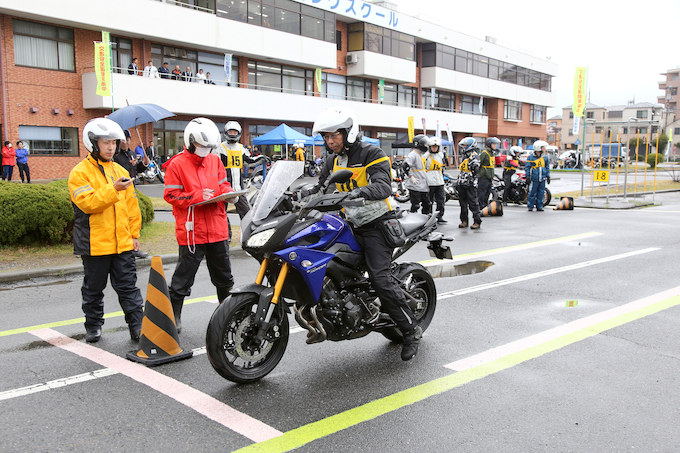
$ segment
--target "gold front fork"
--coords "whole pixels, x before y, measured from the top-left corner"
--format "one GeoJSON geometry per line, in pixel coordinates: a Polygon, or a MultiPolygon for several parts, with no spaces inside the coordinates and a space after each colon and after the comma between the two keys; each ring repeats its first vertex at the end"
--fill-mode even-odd
{"type": "MultiPolygon", "coordinates": [[[[271,301],[272,304],[277,304],[288,272],[289,270],[289,266],[287,262],[283,262],[283,263],[276,281],[273,294],[271,301]]],[[[269,258],[264,258],[262,262],[256,278],[255,283],[259,285],[262,284],[269,262],[269,258]]]]}
{"type": "Polygon", "coordinates": [[[269,258],[264,258],[261,264],[261,266],[258,273],[256,278],[255,283],[259,285],[262,284],[263,278],[264,278],[269,261],[269,258]]]}

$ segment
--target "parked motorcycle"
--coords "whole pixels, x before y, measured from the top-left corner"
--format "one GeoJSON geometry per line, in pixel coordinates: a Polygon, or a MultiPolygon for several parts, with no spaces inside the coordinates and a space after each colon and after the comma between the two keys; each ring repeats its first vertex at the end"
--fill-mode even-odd
{"type": "Polygon", "coordinates": [[[405,186],[406,172],[404,166],[406,161],[402,160],[394,160],[392,166],[392,192],[393,196],[397,202],[402,203],[410,201],[410,197],[409,190],[405,186]]]}
{"type": "MultiPolygon", "coordinates": [[[[508,202],[519,204],[527,204],[528,194],[528,185],[526,180],[526,176],[524,172],[516,172],[511,179],[511,188],[508,197],[508,202]]],[[[498,201],[502,201],[505,188],[505,183],[503,179],[497,175],[494,175],[491,192],[492,199],[498,201]]],[[[546,186],[545,190],[543,204],[545,206],[549,205],[552,198],[550,189],[546,186]]]]}
{"type": "Polygon", "coordinates": [[[317,176],[320,171],[323,164],[323,159],[319,157],[314,160],[307,160],[305,163],[305,172],[311,177],[317,176]]]}
{"type": "Polygon", "coordinates": [[[143,184],[148,182],[151,183],[158,179],[160,183],[164,183],[164,175],[159,166],[154,160],[150,160],[149,164],[145,170],[137,173],[134,183],[138,184],[142,183],[143,184]]]}
{"type": "MultiPolygon", "coordinates": [[[[242,222],[242,248],[262,263],[254,283],[232,290],[231,295],[220,304],[209,321],[206,336],[207,355],[212,366],[221,376],[234,382],[247,383],[264,377],[276,367],[285,352],[289,337],[288,313],[292,310],[298,323],[307,330],[307,343],[347,340],[362,337],[372,332],[379,332],[391,341],[401,342],[404,336],[387,314],[381,312],[379,300],[368,277],[361,250],[348,223],[335,212],[344,207],[363,205],[363,199],[349,200],[347,192],[316,195],[296,203],[294,194],[286,190],[304,170],[302,162],[282,161],[276,163],[268,175],[254,205],[242,222]]],[[[428,327],[435,313],[437,295],[434,281],[425,268],[416,262],[392,263],[392,271],[423,331],[428,327]]],[[[436,230],[436,212],[430,215],[412,214],[401,220],[407,238],[404,245],[394,250],[393,259],[398,258],[421,240],[428,241],[431,254],[440,259],[451,258],[451,250],[441,243],[448,239],[436,230]]],[[[325,186],[348,182],[352,171],[342,170],[331,174],[325,186]]]]}
{"type": "Polygon", "coordinates": [[[459,198],[456,186],[457,178],[453,178],[448,174],[444,172],[443,174],[444,180],[444,186],[446,197],[446,201],[453,200],[458,200],[459,198]]]}

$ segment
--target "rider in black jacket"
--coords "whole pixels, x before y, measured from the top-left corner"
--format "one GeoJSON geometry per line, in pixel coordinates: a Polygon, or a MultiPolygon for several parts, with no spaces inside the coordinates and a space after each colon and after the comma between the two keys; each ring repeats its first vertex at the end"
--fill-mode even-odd
{"type": "Polygon", "coordinates": [[[314,124],[313,135],[320,133],[324,139],[326,149],[335,155],[331,158],[327,159],[316,186],[302,195],[318,192],[331,173],[343,169],[350,169],[354,174],[348,183],[336,185],[339,191],[350,192],[350,198],[364,198],[365,204],[361,207],[345,207],[346,215],[354,227],[354,234],[364,253],[364,257],[371,282],[377,293],[384,311],[389,314],[403,334],[402,360],[406,361],[412,359],[417,353],[419,341],[422,335],[422,330],[407,303],[404,293],[390,271],[393,248],[388,246],[381,229],[377,227],[379,222],[395,218],[387,198],[391,195],[391,173],[389,159],[379,147],[360,141],[359,124],[351,114],[335,109],[330,109],[322,113],[314,124]]]}

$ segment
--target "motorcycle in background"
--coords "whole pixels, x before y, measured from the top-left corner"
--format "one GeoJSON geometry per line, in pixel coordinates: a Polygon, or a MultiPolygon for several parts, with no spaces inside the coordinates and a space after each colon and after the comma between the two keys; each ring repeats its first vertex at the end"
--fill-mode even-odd
{"type": "Polygon", "coordinates": [[[137,173],[134,183],[137,184],[144,184],[148,182],[152,184],[157,178],[160,183],[164,183],[164,175],[159,165],[154,161],[156,160],[151,160],[145,170],[137,173]]]}
{"type": "Polygon", "coordinates": [[[395,200],[400,203],[404,203],[410,201],[410,197],[409,190],[405,186],[406,172],[404,166],[406,161],[402,160],[394,160],[392,166],[392,194],[395,200]]]}
{"type": "Polygon", "coordinates": [[[453,200],[458,200],[459,198],[458,193],[456,187],[457,178],[454,178],[445,172],[443,173],[444,181],[444,186],[446,197],[446,201],[453,200]]]}
{"type": "MultiPolygon", "coordinates": [[[[507,201],[517,204],[527,204],[528,194],[529,189],[525,172],[516,172],[511,179],[511,186],[507,201]]],[[[502,201],[505,188],[505,183],[503,179],[497,175],[494,175],[491,192],[492,199],[496,201],[502,201]]],[[[547,186],[545,189],[543,205],[548,206],[552,198],[550,189],[547,186]]]]}

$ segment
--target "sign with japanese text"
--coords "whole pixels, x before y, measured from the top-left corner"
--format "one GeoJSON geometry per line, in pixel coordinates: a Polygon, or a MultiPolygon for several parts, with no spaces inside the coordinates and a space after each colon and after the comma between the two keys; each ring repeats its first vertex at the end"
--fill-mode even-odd
{"type": "Polygon", "coordinates": [[[378,97],[380,102],[382,102],[384,99],[384,80],[382,79],[380,79],[378,85],[378,97]]]}
{"type": "Polygon", "coordinates": [[[96,94],[102,96],[111,96],[111,79],[110,56],[110,50],[109,45],[101,42],[94,42],[94,53],[95,61],[94,63],[97,83],[96,94]]]}
{"type": "Polygon", "coordinates": [[[576,69],[574,81],[574,101],[572,107],[574,117],[583,117],[586,104],[586,67],[577,67],[576,69]]]}
{"type": "Polygon", "coordinates": [[[110,41],[110,33],[106,31],[102,31],[102,43],[106,44],[108,45],[110,41]]]}
{"type": "Polygon", "coordinates": [[[316,68],[315,71],[315,75],[316,91],[320,93],[322,93],[322,72],[321,68],[316,68]]]}
{"type": "Polygon", "coordinates": [[[581,117],[577,116],[575,116],[574,119],[572,133],[574,135],[578,135],[579,131],[580,121],[581,117]]]}
{"type": "Polygon", "coordinates": [[[399,30],[399,13],[372,3],[359,0],[295,0],[294,1],[311,6],[349,18],[377,25],[386,28],[399,30]]]}
{"type": "Polygon", "coordinates": [[[232,54],[225,53],[224,62],[225,79],[228,83],[229,82],[231,81],[232,71],[232,54]]]}
{"type": "Polygon", "coordinates": [[[415,117],[412,116],[408,117],[408,133],[409,143],[413,143],[414,133],[414,118],[415,117]]]}

